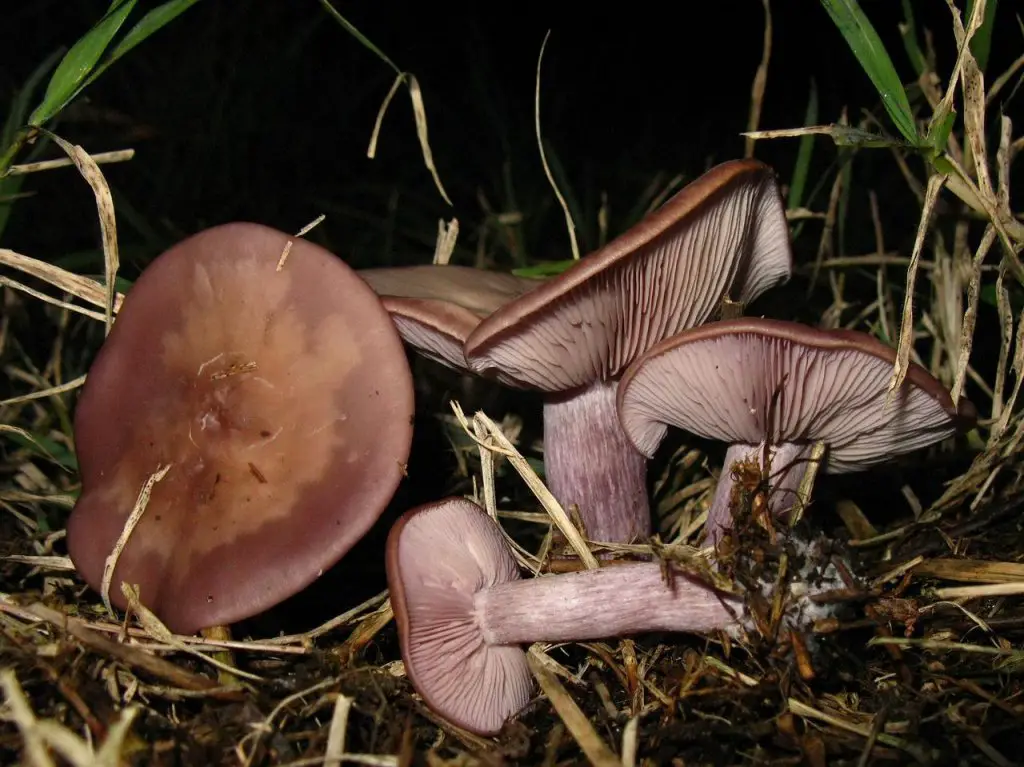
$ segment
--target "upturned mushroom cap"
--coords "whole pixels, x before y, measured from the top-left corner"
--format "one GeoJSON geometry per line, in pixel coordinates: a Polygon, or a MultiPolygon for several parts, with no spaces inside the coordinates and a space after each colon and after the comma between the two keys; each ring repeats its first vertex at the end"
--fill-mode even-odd
{"type": "Polygon", "coordinates": [[[568,391],[616,377],[630,362],[655,343],[707,320],[726,297],[745,303],[791,275],[792,262],[784,208],[771,169],[758,161],[746,160],[721,163],[684,188],[655,212],[603,248],[581,259],[576,265],[491,314],[467,339],[464,352],[472,370],[493,375],[507,384],[526,386],[549,392],[568,391]]]}
{"type": "Polygon", "coordinates": [[[305,587],[336,561],[368,530],[388,503],[402,477],[411,442],[413,395],[411,376],[398,334],[376,295],[346,264],[319,246],[257,224],[235,223],[209,229],[185,240],[153,261],[134,285],[91,368],[75,414],[75,437],[84,489],[68,523],[68,547],[76,568],[93,589],[101,589],[103,568],[148,477],[170,464],[119,558],[109,591],[113,603],[124,606],[120,583],[139,584],[141,600],[173,630],[183,632],[230,623],[267,608],[305,587]],[[293,244],[282,269],[276,268],[289,239],[293,244]]]}
{"type": "Polygon", "coordinates": [[[390,267],[359,270],[359,274],[381,298],[403,340],[426,357],[461,371],[469,369],[462,350],[465,340],[482,320],[502,305],[535,287],[540,282],[511,274],[455,265],[430,264],[405,267],[390,267]]]}
{"type": "Polygon", "coordinates": [[[484,735],[498,732],[505,721],[528,704],[533,684],[525,654],[519,646],[487,645],[475,614],[474,596],[482,589],[519,579],[517,566],[497,526],[474,502],[455,497],[419,507],[405,514],[392,529],[388,538],[386,564],[391,600],[400,636],[406,674],[428,704],[458,726],[484,735]]]}
{"type": "Polygon", "coordinates": [[[958,428],[974,423],[975,411],[966,399],[958,410],[944,386],[921,367],[912,363],[903,386],[885,406],[896,351],[866,333],[844,330],[823,330],[779,320],[744,318],[711,323],[675,336],[651,348],[629,368],[618,386],[618,409],[623,428],[636,449],[652,457],[670,424],[710,439],[757,445],[767,438],[772,442],[827,443],[827,468],[835,473],[857,471],[953,435],[958,428]],[[771,402],[778,392],[773,419],[771,402]]]}

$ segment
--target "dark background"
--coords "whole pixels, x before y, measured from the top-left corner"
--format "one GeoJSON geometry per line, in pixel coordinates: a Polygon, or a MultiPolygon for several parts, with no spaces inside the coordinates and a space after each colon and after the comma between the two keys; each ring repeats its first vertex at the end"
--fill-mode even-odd
{"type": "MultiPolygon", "coordinates": [[[[104,170],[117,198],[126,277],[163,248],[199,228],[234,219],[253,219],[293,232],[322,212],[328,217],[314,236],[354,265],[430,260],[438,217],[458,216],[464,229],[457,261],[470,259],[483,196],[495,212],[520,210],[528,252],[534,258],[566,258],[569,250],[563,221],[540,165],[533,128],[535,62],[546,30],[552,31],[542,70],[542,131],[588,215],[580,223],[585,246],[594,244],[594,224],[601,191],[608,192],[612,235],[629,225],[627,213],[656,174],[695,176],[710,164],[742,155],[751,83],[762,53],[763,9],[758,0],[718,0],[712,3],[579,5],[551,3],[338,3],[336,8],[422,85],[434,155],[455,208],[443,204],[421,160],[408,95],[400,90],[386,117],[375,161],[365,157],[374,119],[395,75],[330,17],[316,1],[203,0],[106,72],[53,128],[93,152],[130,146],[138,150],[134,161],[104,170]]],[[[855,123],[863,109],[879,107],[874,89],[819,2],[773,2],[773,47],[761,128],[802,126],[812,79],[818,84],[819,122],[835,121],[845,106],[855,123]]],[[[25,184],[36,196],[18,203],[4,245],[39,257],[66,258],[70,252],[95,251],[98,240],[91,194],[60,171],[36,175],[25,184]]],[[[7,103],[32,70],[60,45],[69,46],[104,13],[103,0],[6,0],[4,14],[6,60],[0,72],[0,103],[7,103]]],[[[881,183],[896,167],[886,151],[859,157],[854,173],[884,196],[882,210],[901,246],[920,210],[903,182],[881,183]]],[[[907,81],[912,73],[898,36],[900,2],[865,0],[863,4],[907,81]]],[[[934,32],[940,70],[947,73],[955,55],[946,3],[914,2],[917,19],[934,32]]],[[[1021,48],[1011,3],[1003,2],[989,72],[1001,72],[1021,48]]],[[[795,158],[796,140],[760,141],[756,152],[788,182],[795,158]]],[[[811,183],[821,178],[837,155],[828,138],[818,138],[811,183]]],[[[874,249],[869,231],[865,240],[842,243],[851,252],[874,249]]],[[[141,2],[130,23],[156,2],[141,2]]],[[[817,232],[797,246],[816,247],[817,232]]]]}

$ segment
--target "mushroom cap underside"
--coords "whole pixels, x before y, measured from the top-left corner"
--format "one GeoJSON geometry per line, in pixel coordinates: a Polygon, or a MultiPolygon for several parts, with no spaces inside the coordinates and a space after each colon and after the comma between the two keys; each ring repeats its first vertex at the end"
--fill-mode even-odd
{"type": "Polygon", "coordinates": [[[560,274],[500,308],[481,322],[466,341],[465,354],[471,369],[507,383],[553,392],[578,389],[619,375],[631,361],[657,342],[708,320],[726,298],[746,303],[789,278],[793,266],[784,208],[772,169],[758,161],[744,160],[724,163],[711,169],[621,236],[560,274]]]}
{"type": "Polygon", "coordinates": [[[474,595],[482,589],[519,578],[517,566],[497,525],[474,502],[455,497],[412,509],[397,522],[389,535],[386,560],[389,587],[406,671],[415,688],[432,708],[459,726],[482,735],[498,733],[505,721],[528,704],[533,684],[524,651],[518,646],[487,646],[474,610],[474,595]]]}
{"type": "Polygon", "coordinates": [[[538,280],[519,277],[512,274],[456,265],[426,264],[401,267],[387,267],[364,269],[357,272],[381,297],[403,340],[425,356],[459,371],[468,371],[468,366],[463,351],[464,342],[482,319],[504,304],[540,284],[538,280]]]}
{"type": "Polygon", "coordinates": [[[843,330],[823,330],[781,320],[743,318],[710,323],[665,340],[636,360],[620,381],[618,399],[619,418],[631,442],[645,455],[652,456],[670,426],[729,443],[826,442],[828,449],[828,468],[835,472],[856,471],[946,438],[971,421],[973,409],[967,402],[958,410],[944,386],[921,367],[912,363],[902,387],[886,402],[896,351],[866,333],[843,330]]]}
{"type": "Polygon", "coordinates": [[[111,601],[124,607],[120,583],[138,584],[141,600],[173,630],[183,632],[232,622],[256,613],[302,589],[336,561],[367,531],[388,503],[402,477],[412,438],[413,382],[398,334],[376,295],[340,259],[316,245],[257,224],[235,223],[209,229],[185,240],[154,260],[136,281],[90,369],[75,415],[75,435],[84,490],[68,522],[68,547],[75,566],[92,588],[101,589],[105,560],[115,546],[147,480],[162,467],[171,467],[153,491],[117,562],[110,588],[111,601]],[[278,264],[290,239],[292,246],[280,270],[278,264]]]}

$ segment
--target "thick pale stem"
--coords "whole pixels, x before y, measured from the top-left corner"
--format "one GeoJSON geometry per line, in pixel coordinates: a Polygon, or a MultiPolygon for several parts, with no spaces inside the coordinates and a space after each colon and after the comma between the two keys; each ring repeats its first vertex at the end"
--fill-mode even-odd
{"type": "Polygon", "coordinates": [[[548,397],[544,406],[544,441],[546,482],[555,497],[566,507],[577,504],[589,540],[622,543],[645,540],[650,534],[651,524],[646,482],[646,458],[633,447],[620,426],[615,404],[617,383],[610,382],[597,384],[575,395],[561,398],[548,397]]]}
{"type": "MultiPolygon", "coordinates": [[[[708,534],[704,544],[713,546],[733,525],[732,501],[735,482],[733,474],[737,464],[748,462],[763,474],[764,442],[758,445],[734,444],[728,448],[719,480],[708,514],[706,526],[708,534]]],[[[792,507],[796,500],[796,493],[808,466],[808,460],[813,446],[793,443],[782,443],[770,447],[770,472],[767,483],[771,490],[768,500],[768,508],[773,515],[778,516],[792,507]]]]}
{"type": "Polygon", "coordinates": [[[736,626],[743,609],[740,601],[721,594],[674,570],[671,582],[666,582],[660,563],[636,563],[581,572],[513,581],[484,589],[475,595],[475,611],[486,642],[491,645],[523,644],[538,641],[578,641],[654,631],[706,632],[736,626]]]}

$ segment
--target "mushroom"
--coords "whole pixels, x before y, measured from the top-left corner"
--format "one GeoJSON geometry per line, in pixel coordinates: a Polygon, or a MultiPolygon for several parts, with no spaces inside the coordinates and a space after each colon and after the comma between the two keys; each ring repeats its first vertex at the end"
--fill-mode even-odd
{"type": "Polygon", "coordinates": [[[357,272],[376,292],[389,312],[403,340],[424,356],[460,371],[469,372],[463,352],[463,344],[482,319],[502,305],[536,286],[539,281],[505,273],[455,265],[430,264],[404,267],[388,267],[364,269],[357,272]]]}
{"type": "Polygon", "coordinates": [[[679,334],[651,348],[630,366],[619,385],[618,410],[622,426],[632,444],[645,456],[652,457],[671,425],[730,445],[706,522],[707,541],[714,544],[731,524],[730,504],[735,484],[731,479],[733,467],[750,464],[769,479],[768,511],[777,515],[789,508],[806,470],[813,444],[823,441],[827,451],[826,469],[835,473],[855,472],[944,439],[976,421],[976,411],[967,399],[955,406],[946,388],[922,367],[911,363],[904,384],[886,402],[896,351],[868,334],[847,330],[823,330],[781,320],[744,318],[711,323],[679,334]]]}
{"type": "Polygon", "coordinates": [[[406,674],[430,707],[459,726],[480,734],[493,734],[529,701],[533,684],[521,643],[575,641],[651,631],[705,632],[738,627],[743,602],[700,583],[672,565],[665,564],[672,576],[666,580],[662,563],[638,562],[567,574],[521,579],[514,559],[499,527],[479,506],[463,497],[452,497],[408,511],[393,527],[388,538],[386,563],[389,587],[406,674]]]}
{"type": "Polygon", "coordinates": [[[67,525],[68,550],[79,573],[97,591],[104,587],[104,565],[120,540],[128,534],[111,576],[110,601],[124,608],[120,583],[138,584],[141,601],[174,631],[188,633],[252,616],[304,588],[344,555],[380,516],[401,481],[412,438],[413,391],[411,374],[398,333],[376,295],[345,263],[318,245],[257,224],[232,223],[197,233],[156,258],[137,279],[91,367],[75,413],[74,430],[83,488],[67,525]],[[167,466],[167,473],[155,485],[137,525],[126,524],[148,479],[167,466]]]}
{"type": "Polygon", "coordinates": [[[618,377],[631,362],[656,342],[707,321],[726,299],[747,303],[770,287],[789,279],[792,263],[784,210],[771,168],[754,160],[727,162],[712,168],[627,232],[557,276],[503,306],[481,322],[466,340],[464,352],[471,369],[511,385],[534,388],[544,392],[544,462],[547,485],[562,504],[577,504],[588,537],[594,541],[627,542],[648,537],[651,527],[644,456],[637,452],[620,428],[615,407],[618,377]]]}

